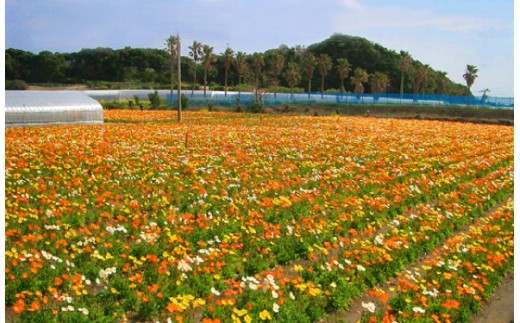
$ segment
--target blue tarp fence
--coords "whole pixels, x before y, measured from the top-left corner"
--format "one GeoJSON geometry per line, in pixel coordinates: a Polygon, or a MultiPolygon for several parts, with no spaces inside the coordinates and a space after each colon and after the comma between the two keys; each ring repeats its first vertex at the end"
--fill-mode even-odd
{"type": "MultiPolygon", "coordinates": [[[[334,93],[296,93],[292,94],[286,93],[277,93],[276,96],[272,93],[259,93],[258,97],[262,102],[264,106],[273,106],[287,104],[310,104],[314,103],[329,104],[342,104],[353,105],[357,104],[374,105],[382,105],[386,104],[401,105],[460,106],[489,107],[493,108],[510,109],[514,109],[514,98],[510,97],[495,97],[489,96],[477,97],[473,96],[469,97],[463,96],[407,94],[356,94],[334,93]]],[[[195,91],[193,95],[190,91],[181,91],[188,99],[189,105],[194,106],[207,106],[209,103],[217,106],[236,106],[239,101],[242,106],[252,105],[256,102],[255,93],[249,92],[240,92],[242,93],[228,91],[226,96],[225,91],[207,91],[205,97],[203,91],[195,91]]],[[[166,94],[167,104],[176,104],[177,100],[177,93],[175,92],[172,97],[169,92],[166,94]]]]}

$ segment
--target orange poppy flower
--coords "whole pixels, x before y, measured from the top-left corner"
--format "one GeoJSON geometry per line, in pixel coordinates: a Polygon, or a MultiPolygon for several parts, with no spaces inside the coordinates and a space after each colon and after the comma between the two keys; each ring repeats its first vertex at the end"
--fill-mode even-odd
{"type": "Polygon", "coordinates": [[[19,314],[24,311],[25,304],[23,299],[18,299],[16,303],[14,304],[12,310],[13,308],[14,313],[19,314]]]}
{"type": "Polygon", "coordinates": [[[460,305],[460,302],[450,299],[443,303],[442,302],[442,306],[447,309],[458,309],[460,305]]]}
{"type": "Polygon", "coordinates": [[[41,304],[39,302],[35,301],[34,300],[31,304],[31,307],[27,309],[28,311],[33,312],[39,310],[41,308],[41,304]]]}
{"type": "Polygon", "coordinates": [[[57,277],[54,279],[54,285],[59,286],[61,286],[63,282],[63,280],[61,278],[57,277]]]}

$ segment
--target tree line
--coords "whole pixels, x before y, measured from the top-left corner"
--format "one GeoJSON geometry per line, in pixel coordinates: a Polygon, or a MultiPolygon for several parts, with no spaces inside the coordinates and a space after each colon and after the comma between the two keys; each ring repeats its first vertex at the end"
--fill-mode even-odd
{"type": "MultiPolygon", "coordinates": [[[[363,38],[340,34],[335,34],[325,40],[307,47],[301,46],[289,47],[285,45],[259,53],[246,53],[227,48],[223,53],[217,54],[212,46],[195,41],[189,45],[189,53],[181,57],[181,76],[185,87],[189,84],[189,89],[248,90],[268,89],[273,92],[283,91],[300,92],[334,91],[356,93],[402,93],[427,94],[470,95],[470,87],[450,81],[446,72],[436,71],[428,65],[412,58],[409,53],[402,51],[398,53],[363,38]]],[[[171,54],[167,45],[165,49],[145,49],[126,47],[122,49],[99,48],[87,49],[72,53],[52,53],[44,50],[38,54],[10,48],[5,51],[6,80],[22,80],[28,83],[83,83],[95,85],[99,81],[136,83],[153,88],[169,88],[172,75],[177,69],[172,70],[171,54]]]]}

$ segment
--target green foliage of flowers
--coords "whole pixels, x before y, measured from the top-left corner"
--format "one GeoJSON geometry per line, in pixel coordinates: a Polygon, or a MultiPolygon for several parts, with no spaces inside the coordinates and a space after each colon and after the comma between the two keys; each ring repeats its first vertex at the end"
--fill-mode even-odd
{"type": "Polygon", "coordinates": [[[422,305],[425,295],[401,286],[396,297],[388,301],[394,311],[375,311],[373,315],[380,319],[401,315],[399,320],[447,315],[462,322],[486,300],[512,260],[512,204],[488,216],[489,210],[513,194],[513,129],[509,127],[428,121],[329,117],[276,117],[250,114],[186,112],[183,123],[160,122],[172,119],[171,111],[139,111],[105,110],[105,119],[134,121],[91,126],[6,129],[6,274],[6,304],[9,315],[23,321],[98,321],[115,322],[127,319],[163,321],[225,322],[232,321],[318,322],[324,315],[346,309],[354,298],[384,283],[425,254],[454,241],[457,248],[441,254],[424,277],[444,296],[422,305]],[[484,277],[490,284],[476,298],[458,291],[469,283],[458,284],[458,276],[447,278],[441,272],[456,266],[458,273],[475,274],[482,287],[484,277]],[[494,252],[492,261],[504,269],[491,266],[487,255],[474,252],[482,246],[494,252]],[[472,224],[469,236],[459,238],[459,229],[472,224]],[[454,314],[455,301],[463,312],[454,314]],[[468,272],[467,261],[476,272],[468,272]],[[445,297],[450,288],[453,298],[445,297]]]}

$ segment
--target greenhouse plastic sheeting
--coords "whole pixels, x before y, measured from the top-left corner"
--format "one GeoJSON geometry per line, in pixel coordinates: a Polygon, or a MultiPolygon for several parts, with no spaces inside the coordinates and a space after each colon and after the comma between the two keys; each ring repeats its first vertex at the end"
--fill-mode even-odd
{"type": "MultiPolygon", "coordinates": [[[[83,92],[92,98],[98,100],[133,100],[137,96],[144,101],[149,99],[148,95],[154,93],[155,90],[87,90],[83,92]]],[[[170,90],[157,90],[160,98],[164,100],[169,93],[170,95],[170,90]]],[[[184,90],[182,91],[185,95],[189,92],[184,90]]],[[[174,90],[175,93],[178,90],[174,90]]]]}
{"type": "Polygon", "coordinates": [[[103,122],[103,108],[98,102],[82,92],[74,91],[5,91],[5,123],[6,127],[13,126],[45,125],[49,124],[97,124],[103,122]]]}

